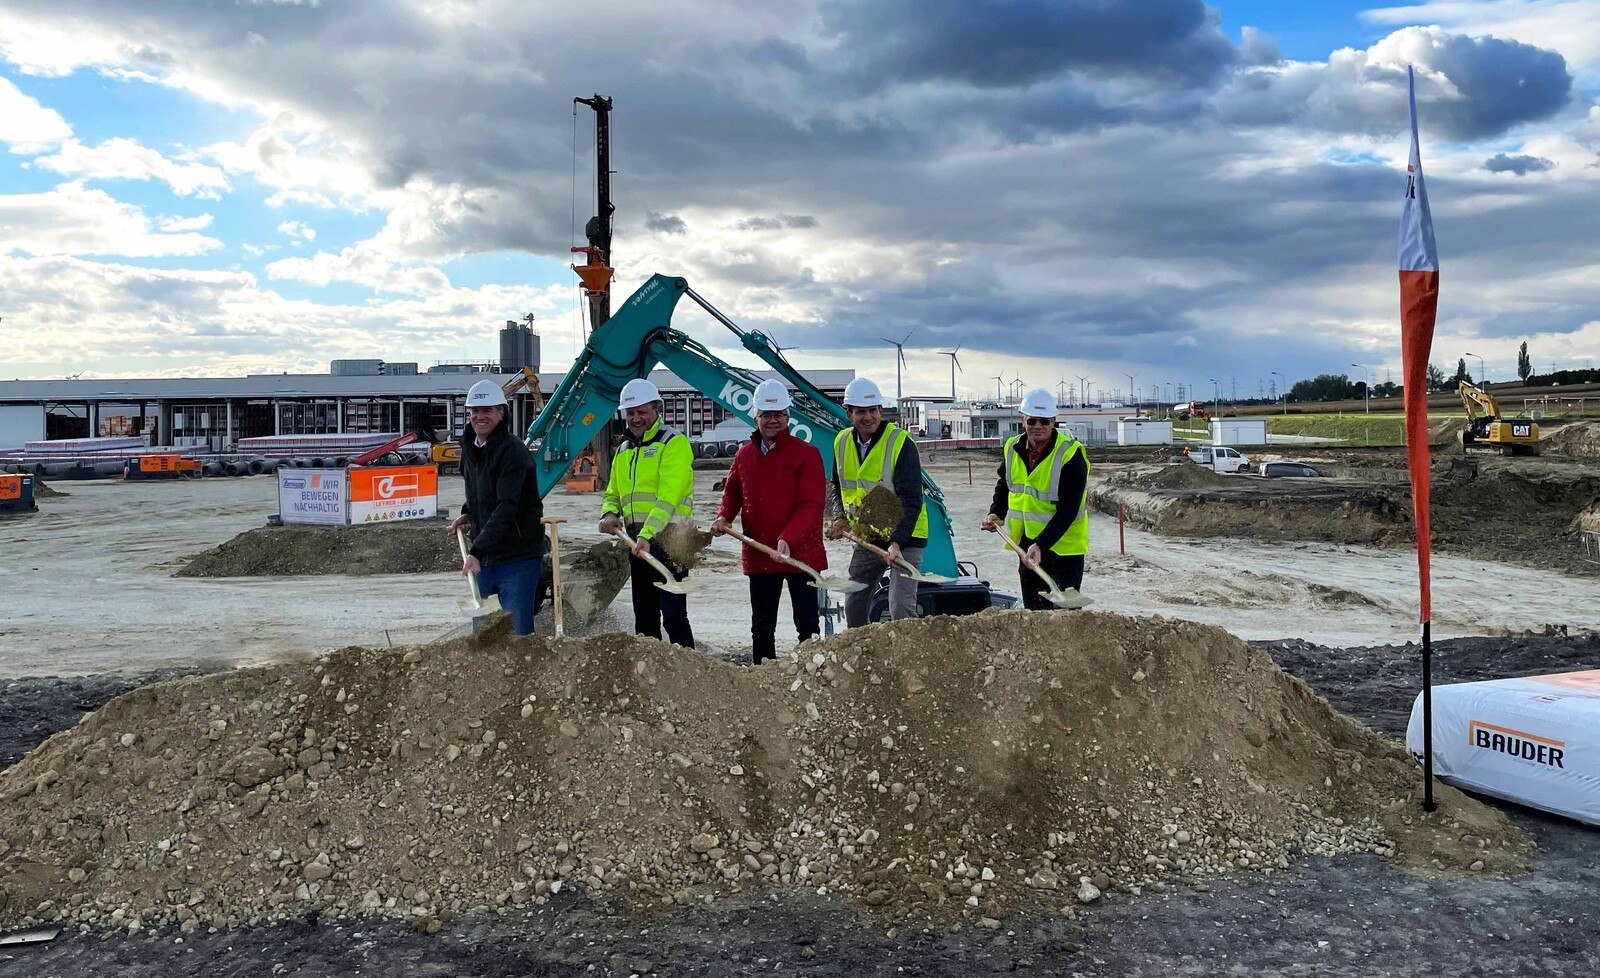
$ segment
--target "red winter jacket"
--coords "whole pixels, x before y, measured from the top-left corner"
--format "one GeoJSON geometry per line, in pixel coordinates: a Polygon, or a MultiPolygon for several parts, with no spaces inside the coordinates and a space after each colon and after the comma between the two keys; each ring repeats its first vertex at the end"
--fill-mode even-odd
{"type": "MultiPolygon", "coordinates": [[[[742,513],[741,532],[762,543],[775,548],[780,537],[789,543],[792,556],[818,570],[828,567],[822,536],[825,478],[819,450],[784,431],[767,454],[761,452],[758,432],[737,452],[728,475],[718,515],[729,522],[742,513]]],[[[797,569],[774,560],[748,546],[741,546],[744,573],[794,573],[797,569]]]]}

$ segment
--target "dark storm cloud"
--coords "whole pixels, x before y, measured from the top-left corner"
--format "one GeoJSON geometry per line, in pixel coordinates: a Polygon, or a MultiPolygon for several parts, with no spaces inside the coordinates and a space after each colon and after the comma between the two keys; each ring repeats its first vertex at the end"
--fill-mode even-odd
{"type": "Polygon", "coordinates": [[[1483,169],[1489,172],[1510,172],[1522,177],[1531,172],[1541,172],[1550,170],[1555,166],[1554,162],[1545,158],[1528,155],[1512,155],[1501,153],[1485,161],[1483,169]]]}
{"type": "MultiPolygon", "coordinates": [[[[1429,69],[1419,92],[1428,133],[1466,140],[1546,117],[1566,102],[1572,81],[1561,56],[1516,42],[1415,29],[1317,64],[1282,62],[1269,39],[1247,32],[1237,52],[1200,2],[864,3],[706,9],[634,5],[611,12],[601,33],[580,8],[493,2],[455,7],[473,18],[435,23],[401,0],[355,5],[222,5],[186,0],[139,6],[115,0],[10,0],[42,21],[70,17],[151,46],[146,62],[161,56],[266,111],[285,109],[341,139],[380,188],[430,187],[432,205],[393,246],[423,260],[510,247],[569,262],[573,168],[578,169],[577,226],[588,216],[593,114],[579,106],[574,146],[572,95],[614,95],[613,144],[620,262],[649,253],[724,307],[785,308],[773,332],[810,350],[858,348],[869,331],[918,327],[918,341],[1007,355],[1226,363],[1273,355],[1307,364],[1348,342],[1345,321],[1391,313],[1398,174],[1378,164],[1324,164],[1302,146],[1286,159],[1275,127],[1307,144],[1324,132],[1381,134],[1398,140],[1404,120],[1402,57],[1429,69]]],[[[1432,178],[1441,250],[1453,267],[1500,258],[1495,276],[1533,274],[1558,251],[1568,266],[1596,261],[1582,188],[1557,188],[1492,209],[1470,207],[1475,194],[1514,194],[1527,184],[1479,172],[1475,180],[1432,178]]],[[[1595,304],[1550,295],[1548,313],[1568,319],[1595,304]]],[[[1466,309],[1471,279],[1462,276],[1446,300],[1466,309]]]]}
{"type": "Polygon", "coordinates": [[[840,39],[839,54],[864,83],[955,81],[979,87],[1014,88],[1074,71],[1105,75],[1137,75],[1193,84],[1211,80],[1235,60],[1236,51],[1220,33],[1214,12],[1197,0],[862,0],[822,5],[824,28],[840,39]]]}
{"type": "Polygon", "coordinates": [[[664,215],[651,213],[647,218],[645,225],[648,229],[661,233],[675,235],[684,235],[688,228],[682,218],[676,215],[664,215]]]}

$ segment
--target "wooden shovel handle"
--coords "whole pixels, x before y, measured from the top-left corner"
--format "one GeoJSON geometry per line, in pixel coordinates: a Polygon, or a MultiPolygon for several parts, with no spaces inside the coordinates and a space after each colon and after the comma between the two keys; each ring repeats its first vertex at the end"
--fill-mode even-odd
{"type": "Polygon", "coordinates": [[[728,526],[724,532],[756,550],[774,559],[804,571],[814,576],[818,576],[818,572],[814,569],[800,561],[790,556],[784,556],[775,549],[764,544],[728,526]]]}
{"type": "Polygon", "coordinates": [[[1060,592],[1059,586],[1049,574],[1039,565],[1031,562],[1027,559],[1026,552],[1009,535],[1003,527],[997,527],[996,532],[1009,548],[1018,555],[1023,565],[1028,567],[1036,573],[1049,587],[1052,592],[1060,592]]]}

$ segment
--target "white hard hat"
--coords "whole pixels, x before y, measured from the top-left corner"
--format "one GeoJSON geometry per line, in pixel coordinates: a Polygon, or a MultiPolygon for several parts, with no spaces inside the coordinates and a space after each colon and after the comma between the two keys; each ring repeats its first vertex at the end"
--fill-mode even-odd
{"type": "Polygon", "coordinates": [[[759,411],[773,411],[786,410],[792,406],[792,400],[786,388],[781,381],[774,379],[767,379],[758,384],[754,391],[754,410],[759,411]]]}
{"type": "Polygon", "coordinates": [[[883,397],[877,385],[872,381],[866,378],[855,378],[847,385],[844,396],[844,405],[848,407],[883,407],[883,397]]]}
{"type": "Polygon", "coordinates": [[[499,384],[492,380],[483,380],[474,384],[469,390],[466,400],[466,407],[471,408],[476,407],[505,406],[507,402],[504,392],[499,384]]]}
{"type": "Polygon", "coordinates": [[[1022,399],[1019,412],[1026,417],[1049,418],[1053,420],[1058,414],[1056,398],[1047,390],[1043,389],[1034,389],[1027,392],[1022,399]]]}
{"type": "Polygon", "coordinates": [[[629,381],[622,389],[619,404],[620,409],[624,410],[657,401],[661,401],[662,397],[657,387],[650,380],[640,378],[629,381]]]}

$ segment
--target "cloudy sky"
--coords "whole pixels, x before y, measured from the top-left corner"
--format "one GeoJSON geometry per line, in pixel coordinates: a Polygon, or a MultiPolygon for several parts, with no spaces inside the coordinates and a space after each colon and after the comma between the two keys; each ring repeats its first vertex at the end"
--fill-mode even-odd
{"type": "MultiPolygon", "coordinates": [[[[1280,375],[1399,370],[1394,236],[1406,154],[1405,65],[1417,67],[1425,162],[1444,270],[1436,362],[1481,354],[1492,380],[1509,377],[1524,338],[1539,366],[1581,367],[1600,358],[1600,0],[1446,0],[1383,9],[1339,0],[1009,0],[834,0],[573,4],[489,0],[0,0],[0,377],[203,375],[322,370],[337,356],[431,361],[494,356],[498,323],[534,312],[552,368],[576,353],[581,328],[568,251],[592,210],[593,115],[570,100],[599,91],[613,97],[619,301],[653,272],[681,275],[738,322],[773,333],[802,367],[851,366],[893,386],[893,351],[878,339],[908,333],[907,393],[948,391],[949,360],[933,352],[960,344],[962,393],[993,392],[996,374],[1044,386],[1084,374],[1100,389],[1186,384],[1252,396],[1280,375]]],[[[687,313],[677,325],[716,345],[727,335],[687,313]]]]}

